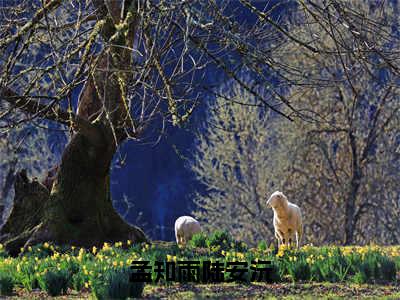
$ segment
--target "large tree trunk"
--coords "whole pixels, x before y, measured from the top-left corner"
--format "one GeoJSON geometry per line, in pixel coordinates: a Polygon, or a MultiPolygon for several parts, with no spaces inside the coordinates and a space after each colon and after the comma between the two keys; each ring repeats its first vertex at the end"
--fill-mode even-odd
{"type": "Polygon", "coordinates": [[[104,141],[95,145],[89,138],[81,134],[77,133],[65,150],[59,172],[51,193],[46,218],[51,221],[51,226],[58,243],[68,242],[88,246],[105,241],[117,241],[129,239],[136,241],[145,241],[145,236],[141,230],[125,223],[112,206],[109,187],[110,181],[109,177],[111,160],[115,152],[112,136],[102,124],[98,123],[95,128],[104,141]]]}
{"type": "Polygon", "coordinates": [[[24,173],[16,179],[16,195],[12,213],[0,231],[0,241],[14,254],[18,252],[20,247],[44,241],[53,241],[59,244],[72,244],[86,247],[100,244],[106,241],[111,242],[130,239],[135,242],[145,241],[146,237],[140,229],[124,222],[112,206],[109,185],[110,165],[117,146],[126,138],[127,129],[134,126],[126,101],[127,74],[131,71],[132,51],[136,23],[135,2],[129,1],[117,1],[95,0],[94,3],[102,37],[107,42],[103,50],[89,68],[87,80],[80,96],[76,117],[71,118],[75,132],[64,152],[50,195],[45,186],[37,182],[30,182],[24,173]],[[117,28],[125,28],[125,34],[117,33],[117,28]]]}
{"type": "Polygon", "coordinates": [[[49,196],[49,191],[36,180],[31,181],[27,178],[26,171],[23,170],[16,175],[14,184],[15,190],[15,194],[12,208],[9,217],[3,225],[1,229],[0,241],[5,244],[6,248],[13,254],[18,253],[20,247],[24,246],[25,243],[37,228],[42,221],[44,206],[49,196]]]}
{"type": "Polygon", "coordinates": [[[93,128],[94,134],[101,138],[94,140],[80,133],[75,134],[63,153],[62,161],[50,194],[45,186],[36,181],[30,182],[24,172],[18,175],[15,185],[15,199],[11,214],[1,230],[0,242],[4,243],[7,249],[14,255],[23,247],[40,242],[51,241],[60,244],[70,244],[83,247],[98,246],[105,242],[123,241],[129,239],[135,242],[141,242],[146,240],[144,233],[138,228],[125,223],[113,207],[110,195],[109,180],[110,164],[115,150],[114,143],[110,142],[110,136],[106,127],[98,123],[93,128]]]}

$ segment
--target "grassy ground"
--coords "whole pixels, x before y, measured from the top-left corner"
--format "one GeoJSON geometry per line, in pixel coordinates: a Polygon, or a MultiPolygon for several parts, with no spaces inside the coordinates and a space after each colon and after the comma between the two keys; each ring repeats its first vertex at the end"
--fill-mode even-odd
{"type": "MultiPolygon", "coordinates": [[[[169,286],[155,285],[149,285],[145,287],[143,299],[210,299],[272,299],[400,299],[400,285],[366,285],[319,283],[308,283],[298,284],[286,283],[272,284],[256,283],[247,285],[243,284],[236,284],[224,283],[222,284],[203,285],[181,284],[174,284],[169,286]]],[[[28,293],[20,288],[11,299],[52,299],[45,292],[35,291],[28,293]]],[[[71,291],[68,295],[56,297],[54,299],[92,299],[91,293],[83,291],[79,293],[71,291]]]]}
{"type": "MultiPolygon", "coordinates": [[[[315,247],[307,245],[298,250],[281,247],[278,252],[266,247],[262,242],[255,248],[250,248],[226,234],[215,232],[207,236],[193,237],[192,244],[180,249],[175,243],[155,242],[148,244],[134,245],[129,241],[112,244],[105,243],[102,248],[83,249],[68,245],[62,247],[48,243],[22,249],[19,257],[10,257],[0,245],[0,294],[7,295],[13,290],[12,299],[50,299],[50,295],[59,295],[66,291],[67,295],[54,297],[60,299],[93,299],[94,295],[102,299],[108,299],[113,295],[127,296],[141,293],[141,289],[129,282],[130,268],[132,262],[147,261],[155,268],[155,262],[199,261],[202,271],[206,261],[226,263],[225,280],[229,279],[228,263],[239,262],[248,262],[248,275],[253,274],[254,266],[266,260],[271,262],[268,278],[277,284],[260,283],[182,284],[176,283],[166,284],[163,280],[158,283],[146,285],[142,297],[146,299],[245,299],[249,298],[264,299],[400,299],[400,245],[387,247],[378,245],[342,247],[331,246],[315,247]]],[[[152,272],[153,281],[157,275],[152,272]]]]}

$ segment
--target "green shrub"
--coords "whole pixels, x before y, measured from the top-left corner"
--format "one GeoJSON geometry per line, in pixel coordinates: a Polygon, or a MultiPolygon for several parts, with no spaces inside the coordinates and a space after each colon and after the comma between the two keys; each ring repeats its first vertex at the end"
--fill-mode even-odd
{"type": "Polygon", "coordinates": [[[286,261],[286,269],[287,273],[291,276],[292,281],[302,281],[309,280],[311,275],[310,268],[309,264],[308,264],[303,256],[299,256],[296,260],[288,261],[286,261]]]}
{"type": "Polygon", "coordinates": [[[229,250],[233,241],[232,236],[226,231],[221,231],[217,230],[212,233],[211,233],[206,241],[207,246],[208,248],[217,247],[222,250],[229,250]]]}
{"type": "Polygon", "coordinates": [[[268,250],[267,249],[267,243],[263,240],[264,241],[260,241],[258,244],[258,249],[262,251],[268,250]]]}
{"type": "Polygon", "coordinates": [[[353,267],[356,271],[353,280],[360,282],[372,282],[375,280],[390,281],[394,281],[396,278],[396,266],[395,262],[391,259],[376,251],[370,251],[365,254],[363,258],[358,265],[353,267]]]}
{"type": "Polygon", "coordinates": [[[380,267],[380,279],[381,279],[385,281],[395,281],[396,279],[396,265],[394,261],[387,257],[383,256],[381,256],[380,267]]]}
{"type": "Polygon", "coordinates": [[[84,284],[86,281],[86,276],[84,276],[82,272],[78,272],[78,273],[73,274],[71,278],[71,285],[74,290],[79,291],[83,288],[84,284]]]}
{"type": "Polygon", "coordinates": [[[325,280],[328,270],[323,267],[320,262],[316,262],[310,265],[310,280],[313,281],[317,282],[321,282],[325,281],[325,280]]]}
{"type": "Polygon", "coordinates": [[[62,270],[50,270],[44,273],[44,275],[40,276],[39,279],[39,285],[41,289],[46,291],[49,295],[53,297],[56,296],[66,293],[68,288],[69,284],[70,273],[66,270],[60,269],[62,270]]]}
{"type": "Polygon", "coordinates": [[[95,297],[100,300],[105,299],[117,299],[136,298],[141,297],[144,287],[144,283],[140,282],[131,282],[129,277],[130,277],[130,269],[120,269],[118,270],[112,270],[105,273],[103,279],[97,279],[93,282],[92,287],[92,291],[95,297]]]}
{"type": "Polygon", "coordinates": [[[8,274],[0,273],[0,295],[4,296],[12,294],[14,283],[12,276],[8,274]]]}
{"type": "Polygon", "coordinates": [[[56,250],[56,247],[53,245],[52,247],[50,244],[46,243],[44,244],[39,244],[26,248],[24,252],[23,253],[24,256],[28,258],[32,257],[36,257],[40,259],[50,256],[54,254],[54,250],[56,250]]]}
{"type": "Polygon", "coordinates": [[[359,271],[352,277],[352,281],[357,284],[362,284],[367,282],[368,280],[368,279],[365,274],[364,272],[359,271]]]}
{"type": "Polygon", "coordinates": [[[235,241],[233,242],[234,246],[234,249],[237,251],[242,252],[247,251],[248,247],[246,243],[241,241],[235,241]]]}
{"type": "Polygon", "coordinates": [[[190,246],[194,247],[205,248],[207,245],[206,240],[207,242],[207,236],[202,232],[194,234],[192,238],[189,243],[190,245],[190,246]]]}
{"type": "Polygon", "coordinates": [[[17,271],[12,273],[12,274],[14,278],[14,282],[23,286],[27,291],[31,291],[31,290],[39,287],[38,282],[38,281],[35,275],[34,262],[27,262],[29,263],[21,264],[19,270],[17,266],[17,271]]]}
{"type": "Polygon", "coordinates": [[[266,275],[265,281],[268,283],[271,283],[280,282],[282,278],[281,277],[281,271],[278,264],[276,262],[272,261],[271,260],[271,265],[269,265],[269,269],[266,275]]]}
{"type": "Polygon", "coordinates": [[[0,258],[4,258],[9,257],[9,254],[2,244],[0,244],[0,258]]]}

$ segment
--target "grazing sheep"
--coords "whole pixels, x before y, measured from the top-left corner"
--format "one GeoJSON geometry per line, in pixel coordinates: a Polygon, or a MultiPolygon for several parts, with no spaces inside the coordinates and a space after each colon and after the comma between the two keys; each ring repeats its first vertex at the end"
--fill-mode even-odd
{"type": "Polygon", "coordinates": [[[200,223],[192,217],[188,216],[180,216],[175,222],[175,231],[176,241],[178,245],[184,245],[191,239],[194,234],[201,232],[201,230],[200,223]]]}
{"type": "Polygon", "coordinates": [[[275,236],[278,240],[278,246],[285,244],[289,246],[294,242],[296,236],[296,244],[297,248],[299,248],[302,235],[303,232],[302,217],[300,209],[298,206],[288,201],[287,197],[281,192],[277,191],[271,195],[266,204],[273,209],[274,213],[273,221],[275,232],[275,236]]]}

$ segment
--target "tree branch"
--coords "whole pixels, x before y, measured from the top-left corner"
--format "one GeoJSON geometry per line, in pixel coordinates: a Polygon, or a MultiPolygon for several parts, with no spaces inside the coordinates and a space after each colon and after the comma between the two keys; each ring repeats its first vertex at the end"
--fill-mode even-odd
{"type": "Polygon", "coordinates": [[[31,21],[26,24],[17,30],[17,32],[12,36],[0,42],[0,48],[6,46],[25,34],[26,33],[31,29],[44,17],[46,12],[58,7],[61,3],[61,0],[52,0],[54,1],[49,1],[42,9],[38,10],[34,16],[32,17],[31,21]]]}

